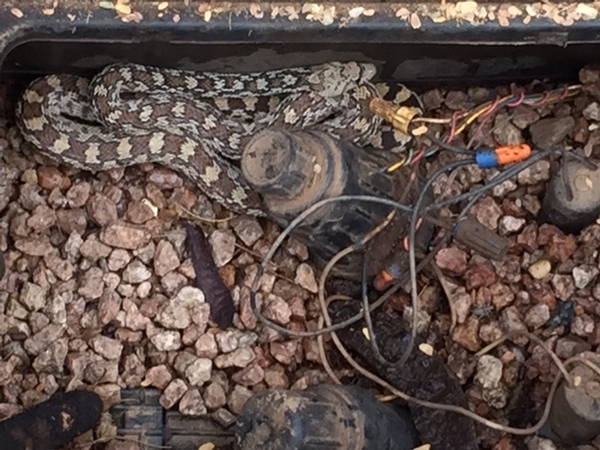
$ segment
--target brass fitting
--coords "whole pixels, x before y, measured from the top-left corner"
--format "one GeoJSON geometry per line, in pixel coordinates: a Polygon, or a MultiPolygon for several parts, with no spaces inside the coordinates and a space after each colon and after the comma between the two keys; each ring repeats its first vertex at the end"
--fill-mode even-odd
{"type": "Polygon", "coordinates": [[[419,110],[415,108],[403,106],[396,106],[387,101],[377,97],[374,97],[371,101],[369,107],[374,113],[389,122],[396,129],[408,135],[409,133],[408,129],[410,124],[414,117],[420,114],[419,110]]]}

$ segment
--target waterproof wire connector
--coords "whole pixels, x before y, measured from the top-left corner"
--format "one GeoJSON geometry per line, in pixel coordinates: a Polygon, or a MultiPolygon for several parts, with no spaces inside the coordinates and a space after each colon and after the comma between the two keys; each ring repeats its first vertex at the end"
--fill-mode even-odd
{"type": "Polygon", "coordinates": [[[485,257],[496,260],[502,260],[506,255],[508,251],[510,243],[508,239],[500,236],[496,233],[482,224],[474,218],[467,217],[456,224],[453,233],[454,238],[459,242],[475,251],[485,257]]]}
{"type": "Polygon", "coordinates": [[[500,147],[493,149],[478,150],[476,153],[475,158],[478,165],[482,169],[495,168],[499,166],[522,161],[530,157],[532,152],[531,147],[526,144],[522,144],[518,145],[512,145],[500,147]]]}
{"type": "Polygon", "coordinates": [[[409,134],[409,126],[414,117],[420,114],[419,110],[415,108],[403,106],[397,106],[379,97],[374,97],[371,101],[369,107],[374,113],[387,121],[396,129],[406,134],[409,134]]]}

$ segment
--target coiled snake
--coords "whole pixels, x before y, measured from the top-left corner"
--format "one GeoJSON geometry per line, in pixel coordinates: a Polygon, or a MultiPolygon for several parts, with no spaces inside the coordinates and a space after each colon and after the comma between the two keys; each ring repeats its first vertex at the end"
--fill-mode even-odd
{"type": "Polygon", "coordinates": [[[382,121],[368,109],[368,99],[377,93],[371,81],[377,72],[373,64],[352,62],[344,63],[334,62],[316,66],[291,68],[257,73],[202,73],[129,64],[115,64],[108,66],[89,81],[84,78],[66,74],[45,76],[32,82],[25,91],[17,105],[15,117],[17,125],[25,138],[54,161],[84,170],[95,171],[150,162],[158,163],[182,173],[189,178],[208,196],[236,212],[259,216],[264,215],[259,197],[245,183],[234,161],[240,159],[245,143],[260,129],[270,127],[319,129],[362,146],[374,143],[382,121]]]}

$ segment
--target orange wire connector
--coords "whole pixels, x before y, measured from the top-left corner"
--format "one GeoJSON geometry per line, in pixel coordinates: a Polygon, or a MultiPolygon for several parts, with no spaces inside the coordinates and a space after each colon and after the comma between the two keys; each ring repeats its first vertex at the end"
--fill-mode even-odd
{"type": "Polygon", "coordinates": [[[519,144],[499,147],[495,149],[486,149],[477,151],[475,156],[477,164],[481,168],[494,168],[499,166],[522,161],[525,160],[531,156],[532,151],[530,146],[526,144],[519,144]]]}

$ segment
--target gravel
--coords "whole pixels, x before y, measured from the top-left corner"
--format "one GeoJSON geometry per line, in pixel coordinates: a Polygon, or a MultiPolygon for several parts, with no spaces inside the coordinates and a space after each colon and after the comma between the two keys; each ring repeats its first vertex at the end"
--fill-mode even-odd
{"type": "MultiPolygon", "coordinates": [[[[0,297],[0,331],[4,346],[0,369],[0,418],[6,418],[60,390],[86,387],[100,393],[107,407],[119,402],[120,388],[154,387],[161,390],[160,404],[189,416],[209,416],[221,424],[231,424],[249,397],[267,387],[300,388],[327,380],[313,340],[287,338],[262,326],[250,309],[249,291],[262,256],[277,237],[277,227],[242,215],[210,224],[210,220],[230,217],[228,212],[210,202],[179,174],[152,164],[94,174],[27,160],[18,147],[6,150],[1,168],[0,209],[0,247],[5,252],[7,272],[1,283],[6,294],[0,297]],[[185,229],[173,214],[185,216],[182,207],[207,220],[202,221],[216,264],[238,307],[233,327],[222,331],[210,319],[210,309],[203,292],[195,287],[195,274],[184,245],[185,229]]],[[[485,226],[508,239],[511,249],[503,261],[492,261],[452,241],[434,258],[450,288],[445,294],[430,294],[436,301],[426,302],[425,289],[437,283],[424,275],[418,326],[464,386],[471,408],[489,419],[504,422],[518,412],[518,391],[531,382],[530,399],[539,413],[556,369],[545,352],[525,338],[512,338],[478,359],[473,354],[513,330],[534,332],[563,360],[585,350],[596,351],[600,342],[600,289],[599,270],[600,224],[591,224],[575,237],[535,220],[546,184],[558,167],[555,159],[536,163],[484,196],[469,213],[485,226]],[[453,324],[449,307],[456,313],[453,324]]],[[[598,98],[580,96],[567,111],[561,103],[534,109],[521,106],[498,114],[481,128],[484,133],[497,123],[498,127],[486,137],[485,146],[523,142],[528,136],[540,148],[568,143],[598,157],[600,143],[598,98]]],[[[303,331],[316,328],[318,316],[317,278],[306,247],[292,238],[287,240],[260,282],[257,300],[265,316],[285,327],[303,331]]],[[[481,102],[489,92],[482,88],[465,92],[436,89],[422,95],[425,105],[441,117],[481,102]]],[[[496,172],[468,169],[434,183],[434,190],[444,196],[463,192],[490,179],[496,172]]],[[[497,437],[483,440],[481,449],[506,448],[553,449],[554,445],[542,438],[497,437]]],[[[412,311],[400,293],[393,303],[409,325],[412,311]]],[[[354,374],[334,357],[334,371],[348,381],[354,374]]],[[[0,140],[16,132],[4,126],[0,128],[0,140]]],[[[474,136],[479,120],[465,132],[467,140],[474,136]]],[[[19,139],[9,139],[10,145],[21,145],[19,139]]],[[[442,163],[432,158],[431,170],[442,163]]],[[[508,85],[498,91],[510,93],[508,85]]]]}

